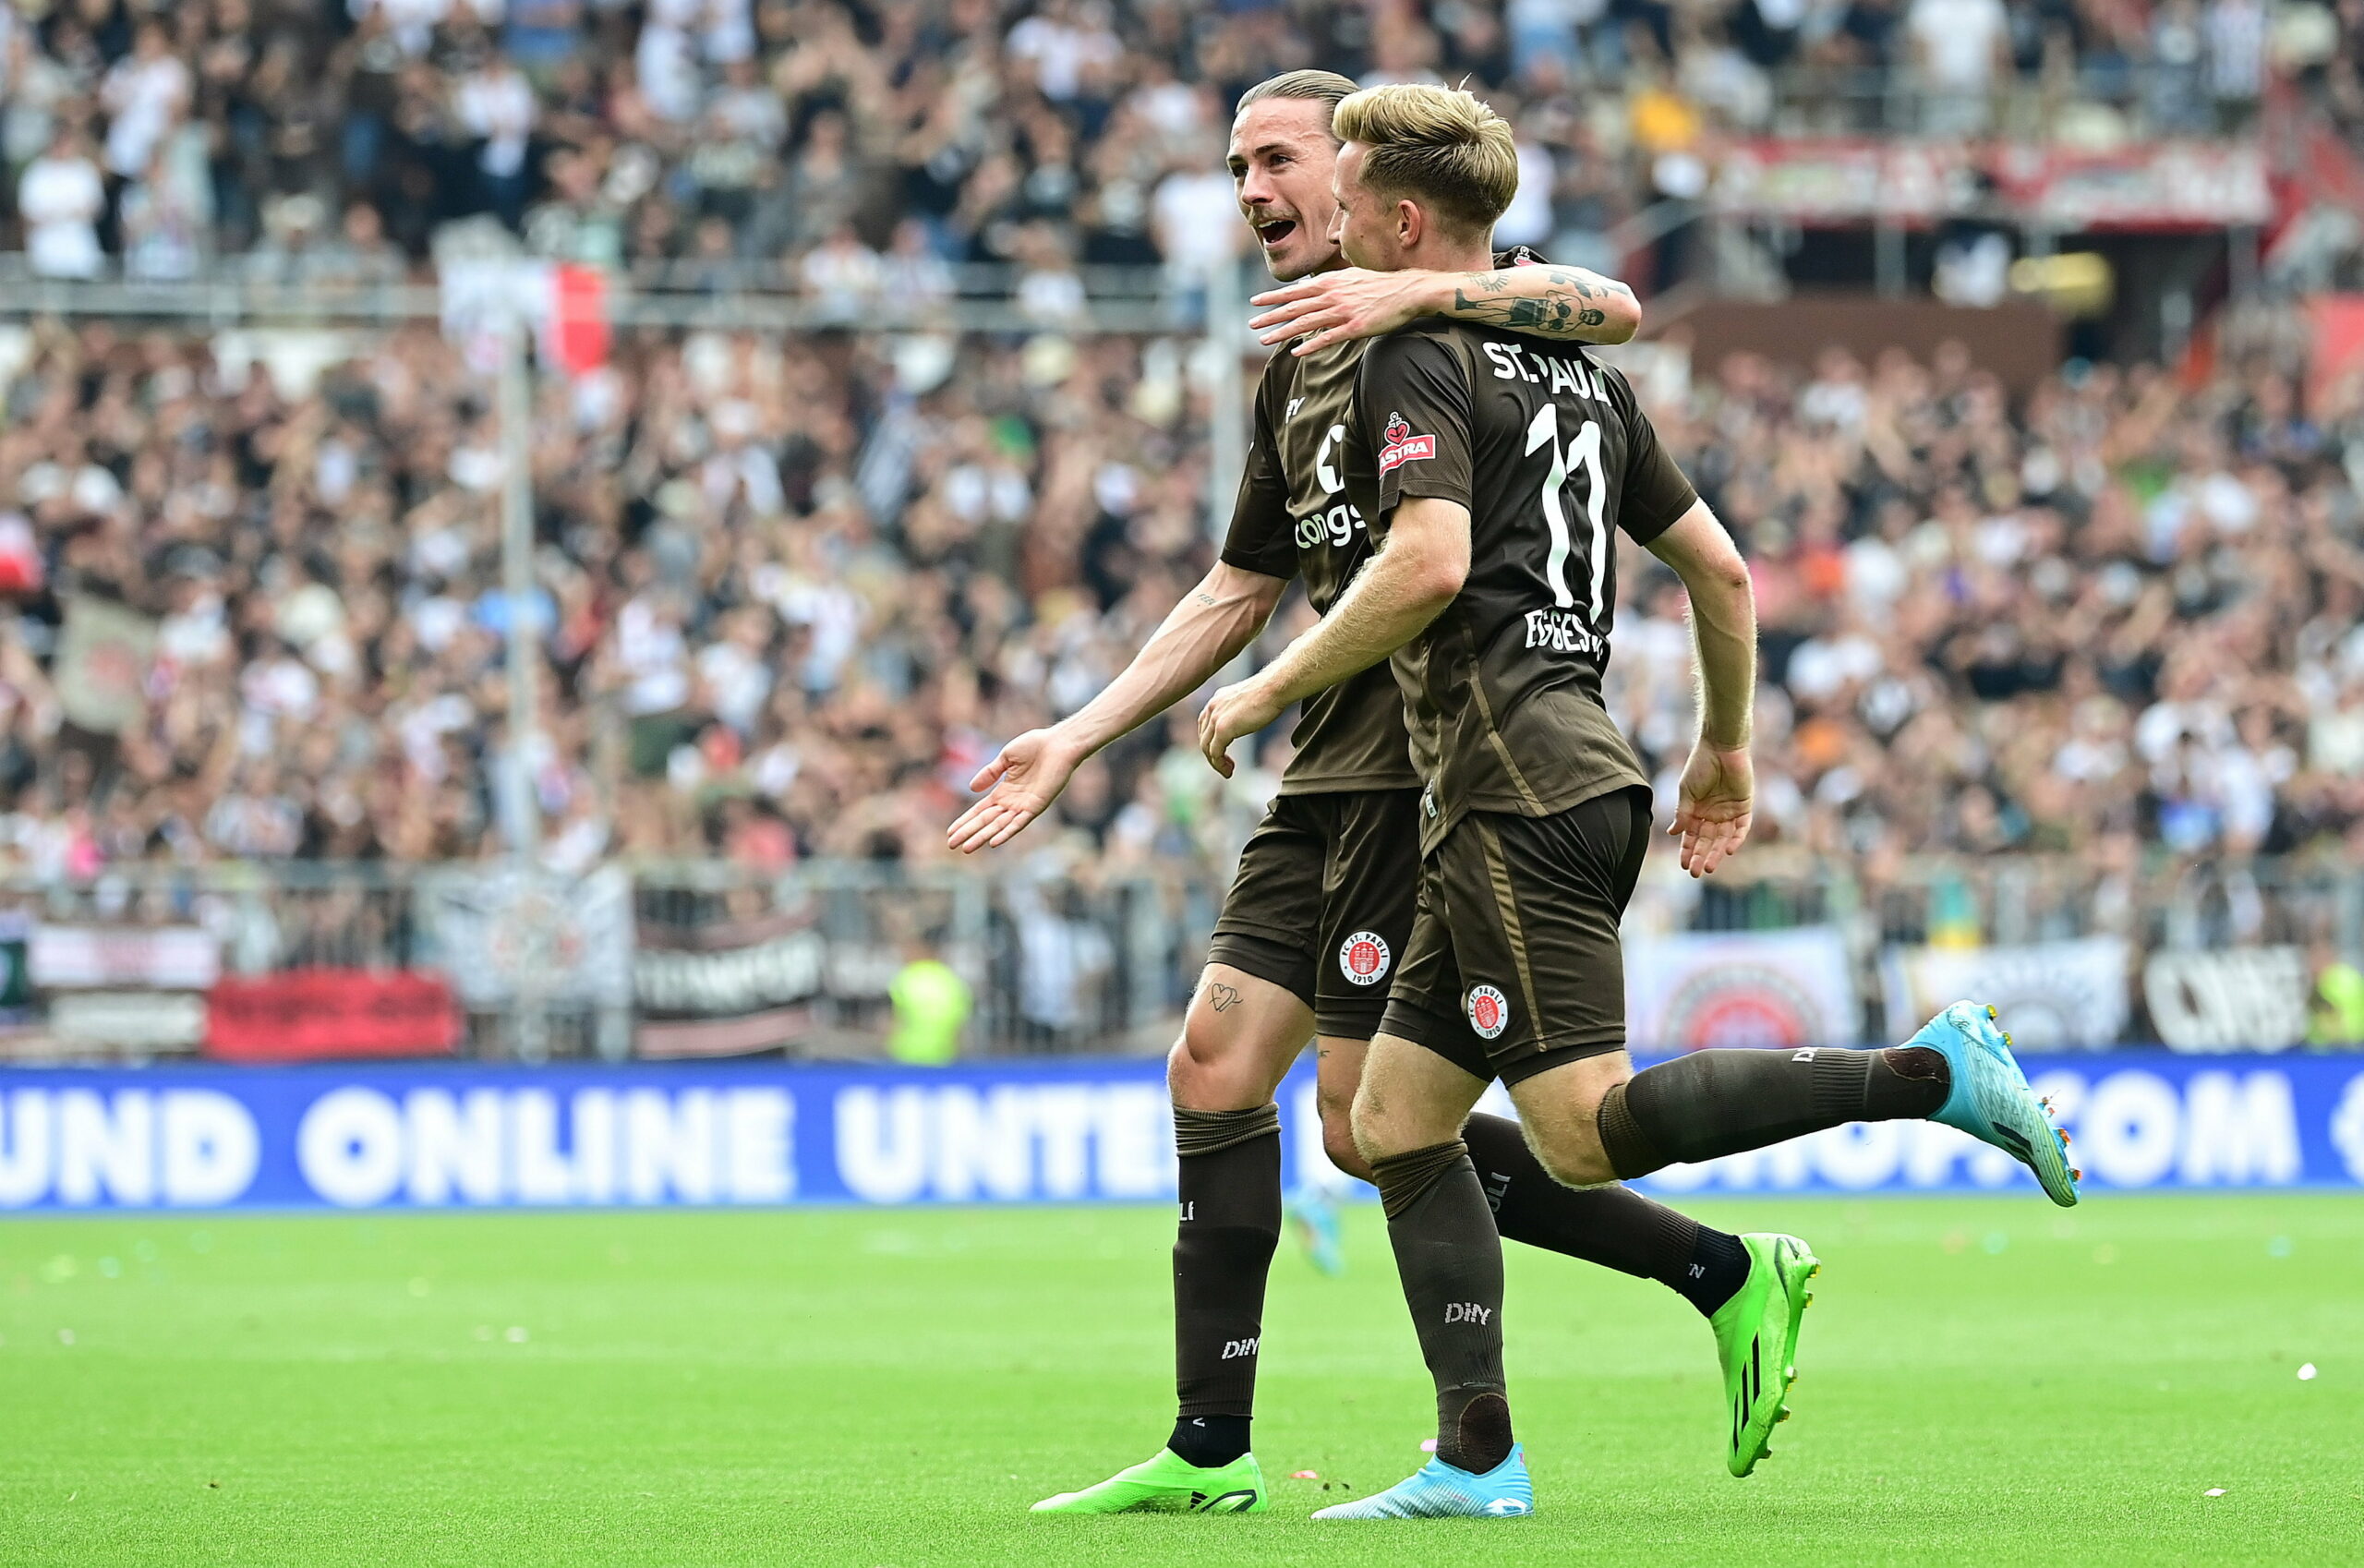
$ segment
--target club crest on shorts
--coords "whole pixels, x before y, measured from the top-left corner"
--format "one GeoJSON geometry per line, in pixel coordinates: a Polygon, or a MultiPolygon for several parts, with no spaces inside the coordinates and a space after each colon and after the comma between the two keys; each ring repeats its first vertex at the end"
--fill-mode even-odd
{"type": "Polygon", "coordinates": [[[1465,1010],[1474,1031],[1481,1038],[1490,1040],[1497,1038],[1504,1031],[1509,1020],[1508,1001],[1502,992],[1491,985],[1480,984],[1470,988],[1465,1000],[1465,1010]]]}
{"type": "Polygon", "coordinates": [[[1345,938],[1339,951],[1338,959],[1340,970],[1347,982],[1357,986],[1374,985],[1387,974],[1392,962],[1392,951],[1388,943],[1378,933],[1365,930],[1356,932],[1345,938]]]}

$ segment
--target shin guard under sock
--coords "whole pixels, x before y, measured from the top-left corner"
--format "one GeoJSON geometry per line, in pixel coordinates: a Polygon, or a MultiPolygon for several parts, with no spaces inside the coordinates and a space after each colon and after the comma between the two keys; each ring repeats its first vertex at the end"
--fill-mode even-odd
{"type": "Polygon", "coordinates": [[[1502,1374],[1501,1310],[1503,1290],[1500,1243],[1476,1172],[1460,1140],[1373,1162],[1402,1284],[1437,1394],[1439,1458],[1471,1473],[1485,1474],[1506,1459],[1514,1441],[1502,1374]]]}
{"type": "Polygon", "coordinates": [[[1189,1464],[1219,1466],[1247,1452],[1260,1337],[1260,1318],[1269,1270],[1282,1228],[1281,1155],[1277,1108],[1270,1104],[1245,1111],[1202,1112],[1176,1108],[1180,1210],[1173,1255],[1178,1418],[1171,1447],[1189,1464]]]}
{"type": "Polygon", "coordinates": [[[1620,1177],[1640,1176],[1670,1164],[1697,1162],[1755,1149],[1844,1123],[1928,1116],[1944,1104],[1949,1082],[1944,1057],[1927,1047],[1898,1047],[1867,1052],[1829,1048],[1703,1050],[1654,1066],[1610,1091],[1599,1107],[1598,1128],[1610,1166],[1620,1177]]]}

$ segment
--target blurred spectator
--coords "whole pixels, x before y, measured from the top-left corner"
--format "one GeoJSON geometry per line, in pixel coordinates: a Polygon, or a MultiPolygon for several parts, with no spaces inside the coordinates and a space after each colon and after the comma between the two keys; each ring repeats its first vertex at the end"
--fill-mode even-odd
{"type": "Polygon", "coordinates": [[[90,278],[98,274],[103,263],[96,225],[106,206],[105,187],[78,132],[68,124],[60,124],[45,151],[26,165],[18,184],[17,208],[25,223],[27,259],[36,275],[55,278],[90,278]]]}
{"type": "Polygon", "coordinates": [[[2009,66],[2009,18],[1999,0],[1911,0],[1904,26],[1922,80],[1929,93],[1922,128],[1938,134],[1974,134],[1986,128],[1990,97],[1998,72],[2009,66]]]}
{"type": "Polygon", "coordinates": [[[316,275],[323,283],[361,287],[375,287],[401,283],[406,271],[401,253],[386,237],[380,214],[373,204],[359,200],[346,207],[338,237],[322,248],[316,265],[316,275]]]}
{"type": "Polygon", "coordinates": [[[2334,959],[2320,949],[2314,956],[2319,971],[2308,1042],[2317,1047],[2353,1048],[2364,1045],[2364,971],[2346,959],[2334,959]]]}
{"type": "Polygon", "coordinates": [[[512,228],[520,226],[530,176],[525,163],[537,107],[533,90],[522,72],[503,55],[488,52],[459,80],[452,102],[459,125],[484,143],[476,160],[484,180],[486,204],[512,228]]]}
{"type": "Polygon", "coordinates": [[[1160,251],[1171,270],[1187,283],[1200,283],[1214,263],[1235,257],[1245,247],[1233,183],[1214,148],[1208,148],[1203,158],[1177,168],[1158,183],[1152,199],[1152,230],[1160,251]]]}
{"type": "Polygon", "coordinates": [[[1108,6],[1098,0],[1045,0],[1039,11],[1019,20],[1008,32],[1005,46],[1009,57],[1031,70],[1033,87],[1055,103],[1076,100],[1089,82],[1096,87],[1123,56],[1123,46],[1110,30],[1108,6]]]}
{"type": "Polygon", "coordinates": [[[960,1034],[972,1009],[972,995],[966,982],[942,959],[935,945],[923,938],[904,943],[903,964],[892,982],[889,994],[894,1021],[886,1041],[887,1055],[905,1065],[939,1066],[952,1062],[959,1055],[960,1034]]]}
{"type": "Polygon", "coordinates": [[[98,98],[109,115],[105,150],[107,171],[127,179],[145,174],[160,143],[188,107],[193,82],[187,65],[172,52],[171,39],[163,22],[148,19],[136,28],[132,52],[111,66],[101,84],[98,98]]]}
{"type": "Polygon", "coordinates": [[[2211,0],[2204,18],[2203,46],[2208,90],[2214,104],[2219,129],[2239,130],[2254,113],[2264,91],[2266,76],[2267,15],[2261,0],[2211,0]]]}
{"type": "Polygon", "coordinates": [[[861,242],[851,224],[841,223],[822,244],[807,253],[799,265],[799,280],[805,294],[813,300],[823,321],[847,325],[863,318],[878,302],[886,274],[879,256],[861,242]]]}
{"type": "Polygon", "coordinates": [[[198,275],[203,258],[204,211],[197,196],[177,178],[167,155],[161,151],[151,157],[142,178],[126,187],[121,203],[125,273],[129,278],[160,281],[185,280],[198,275]]]}

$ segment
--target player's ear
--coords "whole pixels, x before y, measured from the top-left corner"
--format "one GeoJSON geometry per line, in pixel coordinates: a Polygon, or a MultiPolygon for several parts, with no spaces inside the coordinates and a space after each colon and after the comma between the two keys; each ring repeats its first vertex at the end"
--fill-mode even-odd
{"type": "Polygon", "coordinates": [[[1397,206],[1399,247],[1407,250],[1417,246],[1426,226],[1425,214],[1417,204],[1408,199],[1399,199],[1397,206]]]}

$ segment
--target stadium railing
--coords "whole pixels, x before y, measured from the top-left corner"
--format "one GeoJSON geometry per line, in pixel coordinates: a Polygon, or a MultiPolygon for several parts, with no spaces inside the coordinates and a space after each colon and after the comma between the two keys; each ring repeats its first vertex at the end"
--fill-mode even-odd
{"type": "MultiPolygon", "coordinates": [[[[163,1007],[173,995],[286,977],[428,976],[448,990],[462,1025],[445,1054],[495,1060],[675,1058],[769,1050],[818,1058],[875,1056],[891,1023],[890,987],[907,961],[940,956],[968,981],[975,996],[963,1050],[980,1056],[1153,1053],[1166,1045],[1200,967],[1224,881],[1203,865],[1106,874],[1087,865],[1054,874],[815,861],[772,877],[719,862],[684,862],[519,879],[497,862],[411,866],[291,862],[126,867],[86,881],[0,880],[0,942],[15,966],[6,1054],[20,1060],[158,1055],[199,1049],[200,1039],[107,1038],[86,1019],[95,999],[163,1007]],[[211,955],[193,970],[187,943],[211,955]]],[[[2067,856],[1908,861],[1878,884],[1842,865],[1796,865],[1701,887],[1663,869],[1649,875],[1628,920],[1632,937],[1743,938],[1798,934],[1826,935],[1848,955],[1846,984],[1866,1036],[1878,1034],[1883,985],[1899,954],[2044,955],[2098,936],[2122,943],[2128,1040],[2157,1037],[2131,1005],[2156,954],[2303,954],[2307,972],[2364,952],[2364,872],[2314,862],[2170,862],[2114,872],[2067,856]]]]}
{"type": "Polygon", "coordinates": [[[1794,65],[1769,73],[1761,124],[1744,127],[1775,136],[2000,136],[2035,141],[2064,140],[2097,145],[2162,137],[2220,138],[2253,130],[2261,108],[2261,96],[2213,95],[2203,61],[2182,66],[2099,57],[2028,73],[1999,70],[1982,90],[1968,91],[1930,83],[1912,70],[1794,65]]]}

